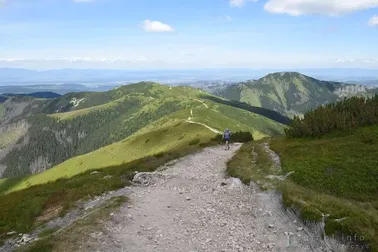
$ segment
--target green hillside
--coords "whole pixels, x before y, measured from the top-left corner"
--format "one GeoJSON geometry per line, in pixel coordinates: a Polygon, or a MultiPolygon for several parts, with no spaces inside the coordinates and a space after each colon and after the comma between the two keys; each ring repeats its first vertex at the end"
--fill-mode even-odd
{"type": "Polygon", "coordinates": [[[378,167],[378,162],[376,156],[378,149],[378,126],[370,126],[357,129],[351,133],[338,136],[326,136],[320,139],[277,139],[271,142],[271,147],[281,156],[283,173],[294,172],[288,181],[281,185],[284,201],[287,207],[295,206],[301,210],[301,217],[306,220],[319,221],[322,213],[330,215],[326,223],[326,231],[328,235],[340,234],[349,235],[357,235],[364,237],[364,242],[370,246],[373,251],[378,251],[378,167]]]}
{"type": "Polygon", "coordinates": [[[361,246],[368,246],[372,249],[367,251],[378,251],[378,161],[376,155],[378,151],[378,126],[377,122],[378,96],[370,98],[352,97],[320,107],[305,114],[303,118],[295,118],[286,131],[286,137],[281,137],[254,142],[244,145],[228,165],[228,172],[246,182],[253,180],[265,187],[274,186],[282,192],[284,205],[288,208],[294,208],[299,213],[299,217],[308,223],[322,221],[322,214],[329,215],[325,222],[325,231],[327,235],[337,237],[358,236],[364,239],[351,241],[361,246]],[[279,155],[282,169],[276,169],[263,146],[266,141],[275,152],[279,155]],[[277,180],[277,176],[286,180],[277,180]]]}
{"type": "MultiPolygon", "coordinates": [[[[192,125],[188,123],[184,123],[179,120],[171,120],[161,124],[160,128],[150,131],[144,129],[140,132],[124,140],[99,149],[93,152],[75,157],[64,162],[44,172],[25,177],[17,182],[14,186],[7,188],[7,193],[27,188],[36,185],[55,181],[61,178],[70,178],[74,176],[90,170],[95,170],[123,164],[135,160],[160,153],[167,152],[189,145],[190,142],[198,139],[199,141],[208,142],[215,134],[200,125],[192,125]],[[142,133],[143,131],[147,131],[146,133],[142,133]]],[[[8,179],[0,180],[0,188],[2,188],[2,184],[6,183],[8,179]]]]}
{"type": "Polygon", "coordinates": [[[323,81],[295,72],[283,72],[270,74],[258,80],[243,82],[212,92],[216,95],[232,100],[244,102],[254,106],[261,107],[274,110],[290,117],[297,115],[301,115],[308,111],[326,103],[335,101],[341,98],[359,95],[368,96],[378,92],[378,89],[371,89],[366,86],[346,84],[335,82],[323,81]]]}
{"type": "MultiPolygon", "coordinates": [[[[222,132],[227,127],[234,131],[241,130],[252,132],[256,139],[266,136],[283,134],[283,123],[287,123],[279,113],[271,116],[268,111],[254,113],[254,109],[242,108],[213,99],[204,99],[211,96],[199,90],[189,87],[173,87],[152,83],[143,82],[136,84],[125,86],[106,92],[98,93],[71,93],[55,99],[41,100],[37,104],[33,101],[28,102],[13,121],[19,118],[27,121],[29,127],[26,133],[13,145],[18,147],[12,149],[2,158],[1,163],[5,168],[2,177],[14,177],[28,175],[44,171],[76,156],[84,155],[103,147],[132,137],[140,131],[147,133],[161,129],[164,121],[186,123],[195,128],[199,125],[206,129],[204,125],[222,132]],[[190,122],[185,122],[190,118],[190,122]]],[[[119,162],[127,162],[128,158],[121,158],[119,162]]],[[[88,169],[99,168],[88,165],[88,169]]]]}
{"type": "MultiPolygon", "coordinates": [[[[141,158],[163,152],[169,152],[187,145],[193,141],[197,144],[203,142],[207,142],[217,134],[203,125],[206,125],[215,130],[221,131],[228,127],[234,131],[248,131],[253,133],[255,140],[269,135],[263,131],[273,130],[277,133],[282,133],[283,126],[261,116],[240,109],[232,108],[223,105],[209,104],[207,108],[201,104],[193,109],[184,109],[163,117],[141,129],[126,139],[96,150],[92,152],[72,158],[44,172],[26,177],[10,188],[7,188],[8,192],[23,189],[31,186],[48,182],[54,181],[60,178],[68,178],[86,171],[95,169],[99,169],[122,164],[141,158]],[[226,113],[222,114],[222,109],[231,109],[234,114],[228,115],[226,113]],[[235,119],[239,116],[242,120],[235,119]],[[192,117],[189,122],[188,117],[192,117]],[[195,123],[202,123],[202,125],[195,123]]],[[[0,180],[0,189],[2,183],[6,183],[7,180],[0,180]]]]}

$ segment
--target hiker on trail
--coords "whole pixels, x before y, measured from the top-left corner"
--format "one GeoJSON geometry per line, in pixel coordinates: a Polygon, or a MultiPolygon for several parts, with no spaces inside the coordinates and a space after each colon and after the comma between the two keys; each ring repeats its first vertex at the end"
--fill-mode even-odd
{"type": "Polygon", "coordinates": [[[223,136],[223,140],[225,141],[226,146],[226,150],[229,150],[230,148],[229,144],[231,135],[232,135],[231,131],[228,129],[227,128],[224,132],[223,136]]]}

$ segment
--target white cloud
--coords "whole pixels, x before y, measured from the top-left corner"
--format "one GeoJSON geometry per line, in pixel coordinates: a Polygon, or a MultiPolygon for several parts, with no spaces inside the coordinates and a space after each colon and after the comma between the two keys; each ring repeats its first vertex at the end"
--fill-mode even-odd
{"type": "Polygon", "coordinates": [[[304,15],[309,14],[316,14],[333,16],[337,16],[357,11],[378,7],[378,0],[268,0],[264,7],[265,10],[269,12],[283,14],[288,14],[294,16],[304,15]]]}
{"type": "Polygon", "coordinates": [[[378,26],[378,15],[373,16],[369,21],[368,24],[370,26],[378,26]]]}
{"type": "Polygon", "coordinates": [[[353,59],[345,59],[339,58],[341,59],[337,59],[336,62],[341,64],[346,63],[352,63],[356,61],[353,59]]]}
{"type": "Polygon", "coordinates": [[[231,22],[232,21],[232,17],[227,15],[225,16],[224,16],[227,21],[231,22]]]}
{"type": "Polygon", "coordinates": [[[82,62],[93,63],[113,63],[119,61],[119,59],[98,58],[86,57],[67,57],[63,58],[43,58],[45,59],[37,58],[0,58],[0,62],[42,62],[40,61],[49,62],[61,62],[78,63],[82,62]]]}
{"type": "Polygon", "coordinates": [[[349,64],[353,63],[364,64],[373,64],[378,63],[378,59],[366,59],[368,58],[363,59],[349,58],[350,59],[342,58],[338,58],[340,59],[336,59],[336,63],[341,64],[349,64]]]}
{"type": "Polygon", "coordinates": [[[148,19],[142,22],[141,26],[145,31],[150,32],[173,32],[174,30],[174,28],[167,24],[157,21],[153,21],[148,19]]]}
{"type": "Polygon", "coordinates": [[[230,5],[233,7],[241,7],[245,5],[245,0],[230,0],[230,5]]]}
{"type": "Polygon", "coordinates": [[[0,62],[21,62],[26,60],[23,58],[0,58],[0,62]]]}
{"type": "MultiPolygon", "coordinates": [[[[106,58],[100,58],[82,57],[73,57],[69,58],[64,58],[56,59],[54,60],[61,61],[78,62],[100,62],[105,63],[103,62],[108,62],[110,61],[106,58]]],[[[46,61],[51,60],[49,59],[45,59],[46,61]]]]}
{"type": "Polygon", "coordinates": [[[244,6],[247,2],[256,2],[259,0],[229,0],[229,2],[232,7],[236,7],[240,8],[244,6]]]}

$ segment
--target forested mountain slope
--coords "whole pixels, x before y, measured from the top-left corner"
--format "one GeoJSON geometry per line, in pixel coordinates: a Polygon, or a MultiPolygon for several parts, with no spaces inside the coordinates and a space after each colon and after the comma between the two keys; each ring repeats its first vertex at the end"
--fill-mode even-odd
{"type": "Polygon", "coordinates": [[[270,109],[291,117],[294,115],[301,115],[310,110],[315,108],[320,105],[338,100],[345,97],[356,96],[369,96],[375,93],[378,93],[378,89],[372,87],[319,80],[296,72],[283,72],[279,73],[272,73],[260,79],[251,81],[243,82],[232,85],[216,88],[212,87],[212,93],[219,96],[232,100],[241,101],[254,106],[270,109]]]}
{"type": "MultiPolygon", "coordinates": [[[[170,148],[185,137],[171,138],[170,133],[175,134],[173,128],[180,123],[188,124],[179,131],[182,135],[201,124],[206,125],[221,132],[226,126],[232,130],[246,130],[252,132],[255,138],[283,133],[283,124],[289,120],[276,112],[272,118],[269,110],[256,112],[245,104],[246,108],[239,108],[235,105],[203,98],[212,96],[201,91],[190,87],[171,87],[149,82],[142,82],[99,93],[92,92],[70,93],[55,99],[36,99],[29,97],[14,97],[4,102],[0,131],[1,146],[0,161],[0,174],[4,177],[11,177],[36,173],[44,171],[73,157],[89,153],[105,146],[127,139],[139,139],[140,143],[149,139],[135,138],[134,134],[141,130],[146,134],[161,130],[164,124],[170,148]]],[[[121,158],[123,163],[136,155],[132,150],[138,150],[134,144],[124,148],[125,157],[121,158]]],[[[151,152],[161,149],[157,141],[151,148],[151,152]]],[[[215,133],[208,130],[206,137],[212,137],[215,133]]],[[[196,134],[192,133],[192,139],[196,138],[196,134]]],[[[93,159],[89,159],[83,163],[87,163],[93,159]]],[[[138,151],[143,153],[143,148],[138,151]]]]}

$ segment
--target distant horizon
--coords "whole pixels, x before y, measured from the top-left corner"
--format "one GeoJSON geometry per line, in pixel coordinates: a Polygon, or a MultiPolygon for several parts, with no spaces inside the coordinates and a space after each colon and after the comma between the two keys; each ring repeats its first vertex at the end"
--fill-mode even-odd
{"type": "Polygon", "coordinates": [[[11,67],[1,66],[0,69],[5,70],[28,70],[40,72],[59,70],[81,70],[86,71],[84,70],[109,71],[143,71],[197,71],[228,70],[241,70],[245,71],[250,70],[254,71],[273,70],[288,72],[286,71],[309,70],[358,70],[377,71],[377,78],[378,76],[378,68],[351,67],[304,67],[298,68],[292,67],[288,68],[272,67],[257,68],[251,67],[216,67],[210,68],[212,67],[202,68],[80,68],[76,67],[46,68],[41,69],[37,68],[17,67],[11,67]]]}
{"type": "Polygon", "coordinates": [[[378,72],[376,69],[356,68],[263,68],[197,68],[175,69],[94,69],[67,68],[39,70],[23,68],[0,68],[0,86],[13,85],[56,84],[72,83],[83,84],[100,84],[133,83],[143,81],[151,81],[169,84],[175,84],[194,83],[204,81],[238,82],[257,79],[261,78],[269,74],[283,72],[297,72],[301,74],[321,80],[345,82],[363,82],[374,85],[378,85],[378,72]]]}

